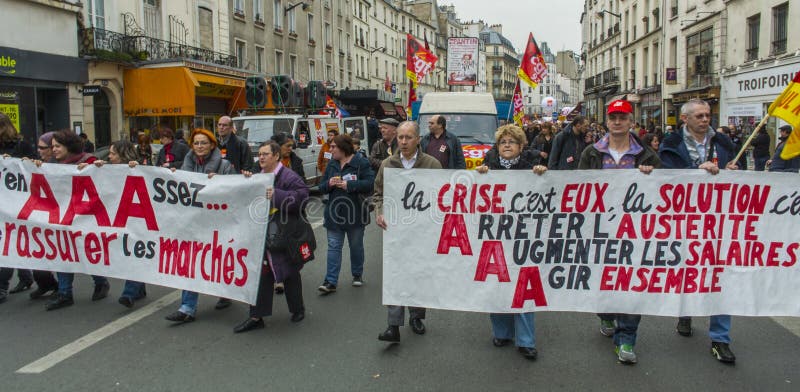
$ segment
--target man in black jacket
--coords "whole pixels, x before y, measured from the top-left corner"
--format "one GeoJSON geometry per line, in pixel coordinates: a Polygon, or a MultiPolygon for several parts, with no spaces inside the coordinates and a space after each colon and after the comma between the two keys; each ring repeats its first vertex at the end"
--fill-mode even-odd
{"type": "Polygon", "coordinates": [[[217,130],[219,146],[222,157],[232,164],[237,174],[243,170],[248,171],[261,171],[253,169],[254,163],[252,153],[246,140],[239,137],[234,133],[235,129],[232,120],[229,116],[223,116],[218,119],[217,130]]]}
{"type": "Polygon", "coordinates": [[[762,127],[751,143],[753,148],[754,170],[757,171],[765,171],[766,163],[770,157],[770,147],[771,141],[766,129],[762,127]]]}
{"type": "Polygon", "coordinates": [[[551,170],[576,170],[583,150],[587,144],[584,137],[588,129],[589,122],[584,116],[577,116],[567,127],[553,138],[552,148],[549,157],[548,168],[551,170]]]}

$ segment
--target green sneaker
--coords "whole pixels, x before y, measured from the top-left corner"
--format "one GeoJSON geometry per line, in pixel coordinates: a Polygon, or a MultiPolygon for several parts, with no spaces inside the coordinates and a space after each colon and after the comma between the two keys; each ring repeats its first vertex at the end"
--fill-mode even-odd
{"type": "Polygon", "coordinates": [[[626,364],[634,364],[638,361],[636,355],[633,350],[633,346],[629,344],[623,344],[615,347],[615,353],[617,354],[619,362],[626,364]]]}
{"type": "Polygon", "coordinates": [[[601,318],[601,323],[600,330],[601,334],[607,337],[612,337],[614,334],[616,329],[615,324],[613,320],[602,320],[601,318]]]}

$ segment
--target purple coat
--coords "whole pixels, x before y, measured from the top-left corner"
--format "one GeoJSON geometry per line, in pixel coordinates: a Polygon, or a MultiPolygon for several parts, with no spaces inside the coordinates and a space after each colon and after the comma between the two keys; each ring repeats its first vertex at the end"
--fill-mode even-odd
{"type": "MultiPolygon", "coordinates": [[[[276,176],[271,207],[277,208],[281,214],[301,214],[304,207],[309,197],[309,190],[303,179],[293,171],[281,166],[276,176]]],[[[275,277],[275,282],[282,282],[289,275],[299,272],[302,268],[302,263],[294,263],[290,261],[288,255],[284,252],[269,252],[271,261],[269,269],[265,268],[264,271],[271,270],[275,277]]]]}

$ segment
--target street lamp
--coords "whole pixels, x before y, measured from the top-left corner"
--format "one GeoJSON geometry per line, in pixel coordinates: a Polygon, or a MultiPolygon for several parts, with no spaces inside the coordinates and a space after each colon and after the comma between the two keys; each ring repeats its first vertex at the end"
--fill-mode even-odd
{"type": "Polygon", "coordinates": [[[303,12],[309,8],[309,4],[305,2],[299,2],[301,3],[297,3],[293,4],[289,3],[289,6],[285,8],[284,14],[286,15],[290,11],[295,8],[299,6],[303,6],[302,7],[303,12]]]}
{"type": "Polygon", "coordinates": [[[603,18],[603,14],[607,13],[621,20],[621,15],[612,12],[604,9],[603,9],[600,11],[596,12],[596,18],[601,19],[603,18]]]}

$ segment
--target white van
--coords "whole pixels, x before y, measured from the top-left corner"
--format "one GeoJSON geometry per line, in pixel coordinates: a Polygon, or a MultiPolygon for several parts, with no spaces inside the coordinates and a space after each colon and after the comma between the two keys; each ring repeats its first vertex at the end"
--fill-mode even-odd
{"type": "Polygon", "coordinates": [[[283,132],[292,135],[295,143],[294,152],[302,159],[306,183],[313,185],[318,183],[324,173],[319,172],[317,168],[317,162],[322,145],[326,142],[328,130],[337,130],[340,134],[343,132],[361,140],[362,147],[368,145],[366,117],[351,117],[339,119],[324,115],[278,114],[280,115],[258,115],[244,116],[233,118],[237,131],[237,135],[246,139],[253,153],[253,157],[257,160],[257,151],[260,144],[269,140],[274,134],[283,132]]]}
{"type": "Polygon", "coordinates": [[[494,99],[490,93],[462,92],[431,92],[424,95],[420,106],[418,120],[424,136],[430,117],[434,115],[443,115],[446,120],[446,131],[459,137],[465,157],[467,169],[472,169],[481,163],[486,152],[491,149],[494,144],[494,135],[498,127],[497,111],[494,99]]]}

